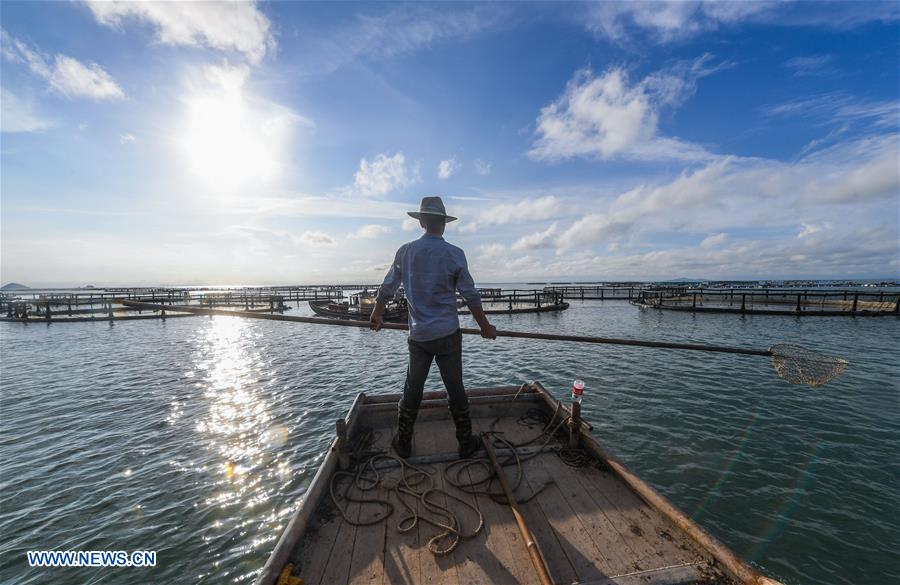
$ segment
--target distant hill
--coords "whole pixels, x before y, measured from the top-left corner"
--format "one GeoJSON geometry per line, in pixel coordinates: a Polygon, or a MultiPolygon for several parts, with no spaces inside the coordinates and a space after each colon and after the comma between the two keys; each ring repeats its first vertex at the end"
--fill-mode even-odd
{"type": "Polygon", "coordinates": [[[684,278],[678,278],[676,279],[662,281],[662,283],[670,283],[674,284],[679,283],[686,283],[705,282],[709,282],[708,279],[684,278]]]}
{"type": "Polygon", "coordinates": [[[8,283],[0,288],[0,290],[4,291],[25,290],[29,290],[30,287],[17,283],[8,283]]]}

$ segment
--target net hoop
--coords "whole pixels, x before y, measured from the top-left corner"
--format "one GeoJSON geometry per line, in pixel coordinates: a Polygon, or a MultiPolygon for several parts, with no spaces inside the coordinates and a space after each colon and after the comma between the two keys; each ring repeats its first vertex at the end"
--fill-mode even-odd
{"type": "Polygon", "coordinates": [[[801,346],[786,344],[776,344],[769,348],[774,368],[779,377],[792,384],[801,384],[813,387],[819,387],[826,384],[841,374],[849,364],[848,360],[838,357],[825,355],[801,346]]]}

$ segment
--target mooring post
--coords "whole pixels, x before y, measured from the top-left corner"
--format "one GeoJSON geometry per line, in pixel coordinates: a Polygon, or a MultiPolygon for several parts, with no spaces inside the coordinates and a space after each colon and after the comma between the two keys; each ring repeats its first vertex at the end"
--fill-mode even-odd
{"type": "Polygon", "coordinates": [[[801,304],[801,300],[802,296],[803,295],[799,294],[797,295],[796,312],[798,312],[798,313],[802,311],[801,304]]]}
{"type": "Polygon", "coordinates": [[[584,382],[580,380],[576,380],[573,384],[571,411],[570,428],[568,448],[572,449],[576,449],[580,446],[581,410],[581,403],[583,395],[584,386],[584,382]]]}
{"type": "Polygon", "coordinates": [[[741,312],[745,312],[746,310],[746,294],[742,294],[742,301],[741,308],[741,312]]]}
{"type": "Polygon", "coordinates": [[[894,312],[896,313],[900,313],[900,294],[898,294],[895,303],[894,312]]]}
{"type": "Polygon", "coordinates": [[[858,306],[858,297],[859,297],[858,293],[854,295],[852,307],[852,312],[857,312],[858,306]]]}
{"type": "Polygon", "coordinates": [[[692,308],[696,308],[697,302],[697,293],[695,292],[693,293],[692,294],[692,308]]]}

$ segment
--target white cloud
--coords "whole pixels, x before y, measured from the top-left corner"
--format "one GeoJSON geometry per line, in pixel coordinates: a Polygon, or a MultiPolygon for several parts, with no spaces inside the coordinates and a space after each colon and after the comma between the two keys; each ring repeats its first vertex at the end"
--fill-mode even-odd
{"type": "Polygon", "coordinates": [[[133,134],[129,133],[124,134],[120,135],[120,144],[124,145],[129,144],[133,144],[137,142],[136,138],[133,134]]]}
{"type": "Polygon", "coordinates": [[[818,76],[824,76],[834,74],[836,70],[830,65],[833,60],[833,55],[825,54],[826,55],[798,56],[790,59],[781,64],[784,67],[793,70],[795,76],[801,77],[818,76]]]}
{"type": "Polygon", "coordinates": [[[120,28],[128,18],[149,23],[155,28],[158,42],[171,45],[202,46],[241,53],[252,63],[258,63],[267,52],[275,48],[275,41],[270,31],[271,24],[267,17],[259,10],[255,1],[206,2],[172,1],[152,1],[148,2],[126,1],[88,0],[87,4],[98,22],[107,26],[120,28]]]}
{"type": "MultiPolygon", "coordinates": [[[[563,232],[557,241],[560,250],[585,249],[599,242],[614,242],[642,233],[700,232],[723,231],[736,226],[747,227],[795,225],[799,219],[809,224],[837,214],[850,220],[852,214],[872,213],[878,219],[885,201],[897,202],[900,195],[900,145],[895,134],[858,141],[830,148],[789,163],[774,160],[731,157],[720,158],[696,170],[686,171],[668,183],[640,185],[620,194],[606,208],[584,216],[563,232]],[[845,206],[839,211],[834,209],[835,204],[845,206]]],[[[892,213],[897,214],[896,204],[892,213]]]]}
{"type": "Polygon", "coordinates": [[[375,239],[384,234],[390,233],[392,231],[389,227],[379,224],[370,224],[362,227],[347,236],[350,239],[375,239]]]}
{"type": "Polygon", "coordinates": [[[33,103],[29,100],[21,98],[4,88],[0,88],[0,132],[7,133],[34,132],[48,129],[54,125],[53,121],[44,118],[37,113],[33,103]]]}
{"type": "Polygon", "coordinates": [[[805,2],[785,2],[774,0],[733,1],[709,0],[642,0],[630,2],[595,2],[587,5],[586,14],[582,14],[580,22],[597,35],[623,45],[631,45],[648,42],[667,43],[682,41],[729,26],[745,23],[763,23],[773,26],[806,26],[839,29],[847,29],[873,22],[896,22],[900,16],[900,9],[895,2],[876,2],[869,4],[863,9],[855,2],[819,2],[812,11],[805,2]]]}
{"type": "Polygon", "coordinates": [[[563,95],[554,102],[542,108],[536,122],[536,141],[528,154],[534,160],[555,161],[578,157],[588,158],[677,159],[692,161],[712,158],[710,154],[700,146],[673,138],[658,136],[659,113],[663,108],[677,106],[695,92],[697,80],[729,65],[708,66],[710,56],[706,55],[691,63],[680,63],[667,72],[658,72],[632,84],[625,69],[613,68],[598,76],[588,69],[577,72],[569,82],[563,95]]]}
{"type": "Polygon", "coordinates": [[[33,74],[45,80],[53,90],[69,98],[83,97],[95,100],[123,99],[125,95],[121,88],[109,74],[95,63],[84,63],[66,55],[58,54],[51,58],[30,47],[2,30],[1,36],[3,57],[10,61],[26,64],[33,74]]]}
{"type": "Polygon", "coordinates": [[[477,174],[483,176],[489,175],[492,169],[492,163],[490,162],[483,161],[480,159],[476,159],[473,163],[477,174]]]}
{"type": "Polygon", "coordinates": [[[355,173],[355,186],[358,192],[365,196],[379,196],[399,189],[403,189],[417,183],[419,179],[417,168],[408,169],[404,154],[399,152],[392,156],[381,154],[377,155],[371,162],[364,158],[360,162],[359,170],[355,173]]]}
{"type": "Polygon", "coordinates": [[[800,239],[804,238],[823,231],[830,231],[833,225],[829,222],[825,222],[820,224],[801,223],[801,231],[797,234],[797,238],[800,239]]]}
{"type": "Polygon", "coordinates": [[[404,231],[415,231],[421,229],[420,222],[412,217],[408,217],[404,219],[401,225],[401,229],[404,231]]]}
{"type": "Polygon", "coordinates": [[[511,250],[518,251],[536,249],[555,248],[555,241],[558,236],[558,222],[553,222],[544,232],[536,232],[524,235],[511,245],[511,250]]]}
{"type": "Polygon", "coordinates": [[[349,25],[336,32],[310,31],[312,37],[305,66],[321,71],[330,72],[359,59],[388,58],[438,44],[451,39],[468,39],[505,22],[503,16],[507,9],[494,5],[478,5],[463,10],[434,5],[412,4],[387,10],[380,14],[359,13],[349,25]]]}
{"type": "Polygon", "coordinates": [[[336,243],[332,237],[325,233],[317,231],[305,231],[299,236],[298,241],[303,244],[308,246],[317,248],[322,247],[328,247],[332,246],[336,243]]]}
{"type": "Polygon", "coordinates": [[[490,225],[504,225],[514,223],[520,223],[550,219],[559,215],[563,210],[563,205],[558,197],[551,195],[531,199],[524,199],[517,202],[500,204],[478,213],[475,220],[461,228],[460,231],[464,233],[476,231],[479,226],[490,225]]]}
{"type": "Polygon", "coordinates": [[[868,126],[878,129],[897,130],[900,117],[900,102],[893,100],[874,101],[860,100],[843,91],[836,91],[807,97],[799,98],[783,103],[766,107],[763,111],[766,115],[782,117],[796,117],[813,119],[822,125],[851,124],[858,126],[868,126]]]}
{"type": "Polygon", "coordinates": [[[720,247],[729,241],[728,233],[723,232],[717,234],[711,235],[703,239],[700,243],[700,248],[705,249],[711,249],[720,247]]]}
{"type": "Polygon", "coordinates": [[[448,179],[460,169],[460,165],[456,160],[454,156],[448,159],[441,160],[438,166],[438,177],[443,180],[448,179]]]}
{"type": "Polygon", "coordinates": [[[590,5],[586,25],[591,31],[617,42],[627,41],[632,31],[636,29],[649,33],[656,41],[664,43],[685,39],[701,33],[714,30],[721,25],[737,22],[768,9],[774,3],[762,0],[742,2],[717,2],[702,0],[682,0],[678,1],[596,2],[590,5]]]}

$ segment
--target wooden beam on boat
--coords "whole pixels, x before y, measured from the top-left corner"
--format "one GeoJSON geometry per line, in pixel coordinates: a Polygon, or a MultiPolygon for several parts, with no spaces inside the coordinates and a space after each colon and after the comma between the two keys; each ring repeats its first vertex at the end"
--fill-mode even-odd
{"type": "MultiPolygon", "coordinates": [[[[521,394],[533,393],[537,392],[529,384],[524,387],[518,386],[503,386],[469,389],[465,390],[468,397],[485,396],[492,396],[510,394],[517,394],[521,389],[521,394]]],[[[368,396],[367,395],[366,406],[385,403],[397,404],[396,394],[381,394],[368,396]]],[[[447,399],[448,394],[444,391],[430,391],[423,393],[423,400],[447,399]]]]}
{"type": "MultiPolygon", "coordinates": [[[[498,404],[516,401],[521,402],[528,402],[541,401],[540,397],[534,394],[523,394],[517,397],[514,395],[490,396],[469,396],[468,402],[473,405],[498,404]]],[[[374,413],[395,411],[397,407],[397,402],[366,405],[367,411],[374,413]]],[[[432,400],[424,400],[420,403],[419,410],[434,408],[447,408],[449,402],[445,399],[436,399],[432,400]]]]}
{"type": "MultiPolygon", "coordinates": [[[[582,429],[581,446],[603,463],[635,492],[647,504],[661,513],[692,539],[695,543],[714,557],[731,577],[744,585],[782,585],[777,581],[767,578],[752,568],[701,527],[687,517],[663,496],[602,447],[590,434],[582,429]]],[[[556,408],[556,401],[539,382],[535,381],[532,385],[536,386],[551,408],[556,408]]]]}
{"type": "Polygon", "coordinates": [[[489,435],[483,433],[482,438],[483,446],[490,459],[509,506],[514,516],[535,569],[542,585],[554,585],[553,580],[549,572],[545,558],[518,508],[517,501],[511,489],[493,448],[489,435]]]}

